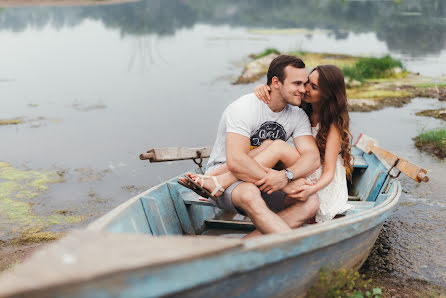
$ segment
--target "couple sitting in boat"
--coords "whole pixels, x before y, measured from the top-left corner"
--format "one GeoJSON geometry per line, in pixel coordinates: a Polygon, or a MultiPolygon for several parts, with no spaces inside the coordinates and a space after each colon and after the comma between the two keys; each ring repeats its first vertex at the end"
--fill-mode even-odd
{"type": "Polygon", "coordinates": [[[350,177],[352,172],[350,148],[351,142],[345,85],[342,72],[338,67],[331,65],[318,66],[308,75],[303,61],[297,57],[286,55],[280,55],[271,62],[267,75],[267,85],[258,86],[254,93],[243,96],[229,105],[224,112],[219,125],[217,136],[208,164],[206,175],[187,173],[185,177],[179,178],[179,183],[207,198],[219,208],[249,216],[257,229],[245,237],[249,238],[263,234],[286,232],[311,220],[318,222],[330,220],[337,214],[349,210],[346,177],[350,177]],[[286,141],[291,137],[293,138],[294,147],[286,141]]]}

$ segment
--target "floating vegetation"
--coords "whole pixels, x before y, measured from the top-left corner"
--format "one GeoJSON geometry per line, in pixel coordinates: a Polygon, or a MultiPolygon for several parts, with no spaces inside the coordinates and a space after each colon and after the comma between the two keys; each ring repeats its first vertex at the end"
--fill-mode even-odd
{"type": "Polygon", "coordinates": [[[79,103],[74,103],[73,106],[76,110],[81,111],[89,111],[101,109],[106,109],[107,107],[107,106],[103,104],[99,104],[83,106],[79,103]]]}
{"type": "Polygon", "coordinates": [[[365,297],[373,297],[375,298],[382,297],[382,290],[378,287],[373,287],[371,279],[366,279],[364,275],[360,274],[352,269],[348,270],[342,269],[337,270],[326,268],[322,268],[319,274],[320,278],[310,289],[307,293],[307,297],[313,298],[326,297],[352,297],[356,298],[365,297]]]}
{"type": "Polygon", "coordinates": [[[14,118],[10,119],[0,120],[0,126],[3,125],[12,125],[23,124],[27,124],[32,128],[37,128],[43,125],[45,125],[49,122],[58,123],[64,122],[62,118],[54,118],[40,117],[36,117],[34,118],[14,118]]]}
{"type": "Polygon", "coordinates": [[[10,119],[0,119],[0,126],[3,125],[15,125],[24,123],[24,120],[20,118],[14,118],[10,119]]]}
{"type": "Polygon", "coordinates": [[[56,240],[60,238],[65,235],[65,233],[47,232],[42,232],[41,230],[37,229],[30,229],[22,232],[23,233],[19,236],[14,238],[10,241],[11,244],[18,245],[47,242],[56,240]]]}
{"type": "Polygon", "coordinates": [[[416,141],[415,142],[415,146],[419,149],[433,154],[438,157],[442,159],[446,157],[446,128],[439,128],[437,129],[431,130],[423,132],[412,140],[416,141]]]}
{"type": "Polygon", "coordinates": [[[426,110],[419,112],[416,113],[417,116],[424,116],[433,117],[439,119],[446,120],[446,109],[436,109],[432,110],[426,110]]]}
{"type": "Polygon", "coordinates": [[[74,170],[74,171],[82,175],[82,176],[78,178],[78,182],[85,182],[89,183],[97,181],[101,181],[104,177],[107,174],[111,172],[111,169],[107,169],[100,171],[95,170],[91,168],[78,168],[74,170]]]}
{"type": "Polygon", "coordinates": [[[367,79],[376,79],[393,77],[400,74],[404,74],[404,70],[401,61],[395,59],[387,55],[381,58],[376,58],[372,57],[368,58],[360,58],[353,66],[349,66],[341,67],[345,77],[349,77],[350,79],[354,79],[359,81],[363,81],[367,79]]]}
{"type": "MultiPolygon", "coordinates": [[[[26,233],[26,231],[38,231],[41,233],[47,228],[53,225],[60,225],[77,223],[83,219],[79,216],[66,216],[58,214],[52,214],[48,216],[41,216],[37,215],[32,212],[32,199],[36,198],[41,194],[49,189],[50,184],[59,183],[64,181],[63,175],[56,171],[40,170],[42,171],[30,170],[22,170],[14,168],[8,163],[4,162],[0,162],[0,216],[4,217],[4,221],[0,221],[0,238],[5,239],[15,238],[19,235],[26,233]]],[[[44,235],[40,233],[39,237],[44,235]]]]}

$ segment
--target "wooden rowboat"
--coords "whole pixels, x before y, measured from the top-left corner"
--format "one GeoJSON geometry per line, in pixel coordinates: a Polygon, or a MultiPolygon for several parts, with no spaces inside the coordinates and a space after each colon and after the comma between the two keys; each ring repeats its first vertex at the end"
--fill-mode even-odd
{"type": "MultiPolygon", "coordinates": [[[[394,174],[398,162],[388,163],[389,158],[373,152],[371,144],[362,142],[353,147],[354,165],[353,181],[349,185],[350,202],[355,208],[332,221],[305,226],[283,234],[266,235],[244,241],[238,238],[254,228],[249,220],[231,217],[199,199],[195,193],[177,184],[175,178],[150,189],[122,204],[88,226],[86,230],[74,232],[38,252],[29,260],[0,277],[0,296],[22,296],[107,297],[111,296],[132,297],[151,297],[170,296],[193,297],[247,297],[300,296],[317,280],[321,266],[341,267],[346,268],[359,267],[367,257],[385,221],[389,217],[401,194],[401,186],[394,174]]],[[[427,180],[425,171],[418,167],[417,178],[427,180]]]]}

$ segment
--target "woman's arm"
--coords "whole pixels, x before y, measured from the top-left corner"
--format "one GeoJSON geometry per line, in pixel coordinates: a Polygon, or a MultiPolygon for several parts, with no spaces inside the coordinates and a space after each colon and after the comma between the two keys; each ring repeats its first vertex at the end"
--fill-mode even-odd
{"type": "Polygon", "coordinates": [[[333,180],[336,167],[337,157],[339,153],[341,142],[341,136],[339,130],[332,124],[329,131],[327,138],[325,153],[324,157],[323,170],[320,178],[315,184],[311,185],[304,185],[300,186],[295,190],[295,194],[290,195],[290,197],[298,199],[307,198],[321,189],[327,186],[333,180]]]}

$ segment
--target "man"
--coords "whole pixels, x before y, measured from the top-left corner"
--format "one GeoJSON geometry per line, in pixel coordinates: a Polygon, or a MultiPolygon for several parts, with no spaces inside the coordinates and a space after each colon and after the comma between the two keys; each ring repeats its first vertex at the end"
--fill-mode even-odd
{"type": "Polygon", "coordinates": [[[317,169],[320,164],[318,149],[312,136],[310,123],[305,112],[297,107],[300,103],[305,93],[305,84],[309,78],[302,60],[293,56],[281,55],[272,61],[267,74],[268,84],[271,88],[271,101],[267,104],[262,102],[253,94],[246,95],[233,102],[224,112],[219,127],[217,137],[208,165],[208,173],[216,175],[219,166],[226,163],[227,168],[234,176],[240,180],[227,187],[223,194],[218,197],[217,204],[220,208],[245,214],[249,216],[257,229],[249,237],[261,234],[286,232],[301,225],[309,218],[313,217],[318,210],[319,204],[317,196],[305,198],[301,201],[286,198],[286,194],[291,194],[294,188],[301,183],[297,178],[306,177],[317,169]],[[291,137],[300,156],[294,165],[282,171],[265,169],[254,158],[249,155],[250,150],[260,145],[267,139],[273,140],[278,139],[285,141],[291,137]],[[287,206],[285,199],[292,200],[294,204],[287,206]],[[275,213],[268,206],[280,212],[275,213]]]}

